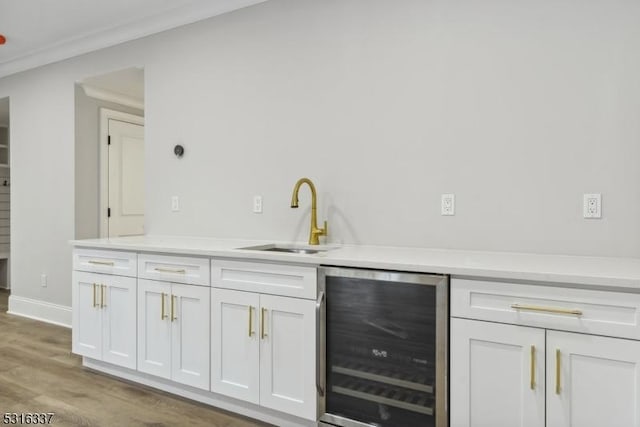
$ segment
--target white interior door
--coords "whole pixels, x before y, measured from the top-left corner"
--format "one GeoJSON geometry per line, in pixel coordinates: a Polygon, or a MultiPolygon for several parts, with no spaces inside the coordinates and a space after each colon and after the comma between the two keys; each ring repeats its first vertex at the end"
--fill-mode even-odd
{"type": "Polygon", "coordinates": [[[142,125],[112,119],[108,119],[108,126],[109,139],[108,154],[108,236],[113,237],[137,235],[144,235],[144,129],[142,125]]]}

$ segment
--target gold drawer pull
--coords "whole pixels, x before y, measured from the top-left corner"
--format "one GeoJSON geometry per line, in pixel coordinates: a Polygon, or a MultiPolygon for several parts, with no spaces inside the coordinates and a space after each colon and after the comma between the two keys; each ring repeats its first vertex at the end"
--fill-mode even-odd
{"type": "Polygon", "coordinates": [[[166,294],[165,293],[161,293],[161,320],[165,320],[163,319],[170,317],[167,315],[165,315],[165,298],[166,294]]]}
{"type": "Polygon", "coordinates": [[[172,322],[178,319],[176,315],[175,317],[175,301],[177,298],[176,296],[172,294],[171,297],[171,320],[172,322]]]}
{"type": "Polygon", "coordinates": [[[101,293],[101,297],[100,306],[101,308],[105,308],[107,306],[105,302],[106,298],[106,293],[105,293],[107,286],[102,284],[100,285],[101,293]]]}
{"type": "Polygon", "coordinates": [[[249,319],[248,336],[251,337],[254,335],[253,328],[252,329],[253,323],[253,307],[251,306],[249,306],[249,319]]]}
{"type": "Polygon", "coordinates": [[[88,263],[91,264],[97,265],[114,266],[116,262],[112,261],[107,261],[93,260],[89,260],[88,263]]]}
{"type": "Polygon", "coordinates": [[[261,339],[265,339],[267,336],[266,332],[265,331],[265,314],[267,311],[267,309],[266,308],[262,308],[261,311],[261,339]]]}
{"type": "Polygon", "coordinates": [[[96,293],[97,284],[95,283],[92,284],[93,290],[93,300],[92,305],[93,307],[97,307],[98,306],[97,302],[96,293]]]}
{"type": "Polygon", "coordinates": [[[512,304],[511,307],[516,310],[529,311],[541,312],[559,314],[565,314],[579,316],[583,315],[583,311],[576,309],[567,309],[561,308],[549,307],[530,305],[516,304],[512,304]]]}
{"type": "Polygon", "coordinates": [[[558,396],[559,395],[561,390],[560,381],[560,371],[561,357],[561,353],[559,349],[557,349],[556,352],[556,381],[555,392],[558,396]]]}
{"type": "Polygon", "coordinates": [[[530,356],[531,360],[530,375],[530,386],[531,390],[535,390],[536,383],[535,382],[535,353],[536,349],[534,345],[532,345],[530,351],[531,352],[530,356]]]}
{"type": "Polygon", "coordinates": [[[154,270],[158,272],[167,273],[185,274],[187,270],[183,269],[176,269],[170,268],[156,267],[154,270]]]}

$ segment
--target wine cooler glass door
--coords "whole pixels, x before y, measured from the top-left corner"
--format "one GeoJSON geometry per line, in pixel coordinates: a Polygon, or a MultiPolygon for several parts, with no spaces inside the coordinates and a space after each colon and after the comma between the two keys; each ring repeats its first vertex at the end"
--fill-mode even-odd
{"type": "Polygon", "coordinates": [[[443,276],[383,272],[365,270],[328,268],[323,276],[326,292],[326,388],[325,413],[321,419],[340,425],[370,425],[390,427],[433,426],[445,426],[447,417],[444,402],[446,394],[446,336],[447,278],[443,276]]]}

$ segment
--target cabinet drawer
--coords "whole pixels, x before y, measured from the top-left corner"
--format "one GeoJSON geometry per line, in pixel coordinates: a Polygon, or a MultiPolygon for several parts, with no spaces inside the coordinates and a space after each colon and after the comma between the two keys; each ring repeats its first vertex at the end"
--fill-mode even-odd
{"type": "Polygon", "coordinates": [[[317,285],[317,273],[316,268],[275,264],[257,263],[212,259],[212,286],[222,288],[233,289],[261,293],[295,297],[299,298],[316,299],[317,285]]]}
{"type": "Polygon", "coordinates": [[[79,271],[94,272],[132,277],[136,277],[136,265],[137,257],[136,253],[130,252],[76,248],[73,252],[73,269],[79,271]]]}
{"type": "Polygon", "coordinates": [[[625,338],[640,339],[640,294],[570,288],[460,279],[451,279],[451,316],[515,324],[625,338]]]}
{"type": "Polygon", "coordinates": [[[140,254],[138,257],[138,277],[141,278],[162,281],[208,286],[210,285],[210,265],[209,258],[187,257],[183,257],[149,254],[140,254]]]}

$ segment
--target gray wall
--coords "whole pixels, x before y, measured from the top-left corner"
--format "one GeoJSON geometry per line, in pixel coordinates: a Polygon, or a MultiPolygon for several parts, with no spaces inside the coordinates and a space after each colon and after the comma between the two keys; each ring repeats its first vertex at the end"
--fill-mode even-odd
{"type": "Polygon", "coordinates": [[[153,146],[148,153],[148,231],[156,233],[305,240],[308,226],[305,211],[288,208],[292,185],[301,175],[313,178],[319,188],[322,218],[329,218],[332,239],[352,243],[619,256],[640,256],[640,119],[640,2],[591,0],[535,1],[401,0],[400,1],[274,1],[156,37],[172,58],[154,58],[147,70],[147,127],[153,146]],[[582,219],[582,193],[603,193],[603,220],[582,219]],[[456,193],[457,211],[455,217],[440,217],[440,193],[456,193]],[[251,214],[252,195],[263,194],[265,214],[251,214]],[[170,154],[171,145],[183,141],[188,153],[180,162],[170,154]],[[180,195],[182,212],[170,212],[170,195],[180,195]]]}
{"type": "Polygon", "coordinates": [[[132,66],[145,66],[147,231],[154,234],[306,240],[309,196],[305,188],[298,211],[288,208],[293,183],[301,176],[311,176],[319,188],[321,219],[329,218],[332,240],[354,243],[640,257],[640,119],[640,3],[620,0],[485,0],[401,0],[271,0],[266,3],[158,35],[0,79],[0,97],[11,96],[12,155],[12,273],[14,294],[69,306],[71,270],[69,241],[76,233],[75,104],[74,83],[86,77],[132,66]],[[582,220],[582,192],[603,193],[603,220],[582,220]],[[457,194],[457,216],[439,216],[440,193],[457,194]],[[264,195],[264,214],[250,213],[253,194],[264,195]],[[178,142],[186,146],[186,157],[177,161],[171,149],[178,142]],[[170,196],[181,196],[181,212],[170,212],[170,196]],[[40,273],[49,275],[49,287],[40,288],[40,273]]]}
{"type": "Polygon", "coordinates": [[[143,116],[143,111],[118,104],[88,97],[80,86],[76,84],[75,93],[75,234],[75,239],[95,238],[99,237],[99,184],[100,164],[99,153],[100,131],[100,108],[104,108],[143,116]]]}

